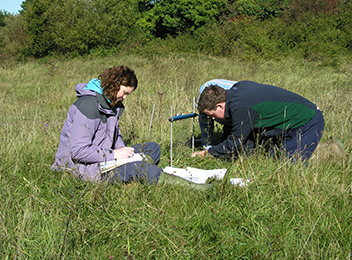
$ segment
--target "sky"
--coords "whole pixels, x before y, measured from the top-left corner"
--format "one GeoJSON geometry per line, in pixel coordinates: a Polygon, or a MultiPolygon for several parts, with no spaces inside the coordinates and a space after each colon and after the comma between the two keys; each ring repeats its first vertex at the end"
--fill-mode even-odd
{"type": "Polygon", "coordinates": [[[4,10],[11,14],[17,14],[20,9],[21,11],[21,5],[24,0],[0,0],[0,10],[4,11],[4,10]]]}

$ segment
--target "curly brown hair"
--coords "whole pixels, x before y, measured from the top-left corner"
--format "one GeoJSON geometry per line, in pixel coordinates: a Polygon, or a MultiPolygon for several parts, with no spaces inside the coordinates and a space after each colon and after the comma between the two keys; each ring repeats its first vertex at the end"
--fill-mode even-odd
{"type": "Polygon", "coordinates": [[[120,89],[121,85],[128,87],[133,87],[135,91],[138,85],[138,81],[136,76],[134,70],[126,66],[117,66],[104,70],[98,77],[101,82],[100,84],[103,90],[103,95],[111,101],[111,105],[114,106],[117,104],[117,93],[120,89]]]}
{"type": "Polygon", "coordinates": [[[226,90],[222,88],[217,85],[211,85],[205,88],[200,96],[198,103],[198,107],[199,113],[204,113],[204,110],[210,110],[208,111],[216,110],[216,107],[218,103],[226,102],[226,90]]]}

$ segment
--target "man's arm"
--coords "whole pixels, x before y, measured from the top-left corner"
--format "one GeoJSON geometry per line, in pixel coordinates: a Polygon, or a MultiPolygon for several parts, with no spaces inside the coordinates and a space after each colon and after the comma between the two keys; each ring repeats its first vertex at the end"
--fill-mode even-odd
{"type": "Polygon", "coordinates": [[[227,138],[231,133],[231,124],[224,124],[223,127],[223,133],[221,137],[221,142],[225,141],[227,138]]]}
{"type": "Polygon", "coordinates": [[[216,157],[219,157],[227,155],[232,155],[237,156],[241,150],[249,135],[253,131],[255,122],[259,114],[253,109],[248,107],[238,108],[236,111],[228,111],[231,119],[231,132],[223,142],[208,149],[209,153],[216,157]]]}
{"type": "Polygon", "coordinates": [[[199,124],[201,131],[202,145],[205,149],[208,146],[212,145],[212,141],[214,126],[214,122],[211,118],[206,115],[202,114],[199,114],[199,124]]]}

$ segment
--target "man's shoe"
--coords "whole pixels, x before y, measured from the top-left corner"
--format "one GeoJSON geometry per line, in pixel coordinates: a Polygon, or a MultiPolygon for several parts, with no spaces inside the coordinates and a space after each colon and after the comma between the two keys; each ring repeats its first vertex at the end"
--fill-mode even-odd
{"type": "Polygon", "coordinates": [[[327,141],[323,142],[320,142],[317,147],[312,156],[312,159],[324,159],[332,157],[335,158],[341,158],[343,159],[347,157],[347,154],[341,141],[336,138],[332,137],[330,137],[327,141]]]}

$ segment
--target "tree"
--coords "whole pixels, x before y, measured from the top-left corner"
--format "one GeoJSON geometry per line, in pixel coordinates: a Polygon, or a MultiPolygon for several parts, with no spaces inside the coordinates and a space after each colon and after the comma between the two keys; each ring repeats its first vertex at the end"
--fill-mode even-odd
{"type": "Polygon", "coordinates": [[[29,46],[28,50],[33,56],[38,57],[42,57],[46,55],[52,51],[52,40],[49,29],[50,28],[48,11],[52,3],[52,0],[35,0],[37,1],[25,2],[25,9],[22,14],[25,22],[25,29],[28,35],[29,39],[29,46]]]}
{"type": "Polygon", "coordinates": [[[225,10],[225,2],[221,0],[161,0],[152,2],[152,7],[144,1],[139,1],[143,7],[147,6],[147,11],[142,12],[143,16],[138,22],[140,26],[156,37],[164,38],[168,36],[176,36],[181,33],[193,32],[198,29],[206,25],[218,21],[221,15],[225,10]]]}
{"type": "Polygon", "coordinates": [[[237,15],[240,16],[254,17],[261,20],[266,20],[270,18],[276,18],[280,17],[290,1],[291,0],[283,0],[285,1],[279,0],[240,0],[235,3],[237,15]]]}
{"type": "Polygon", "coordinates": [[[299,21],[306,22],[315,17],[322,15],[329,14],[333,14],[337,12],[342,1],[336,0],[291,0],[286,11],[286,19],[292,22],[295,21],[299,21]]]}
{"type": "Polygon", "coordinates": [[[28,36],[24,29],[24,24],[23,17],[19,15],[9,15],[5,17],[4,22],[6,26],[0,28],[0,37],[3,47],[3,51],[9,55],[16,55],[21,53],[28,45],[28,36]]]}
{"type": "Polygon", "coordinates": [[[109,0],[33,0],[27,1],[24,6],[23,17],[24,15],[30,39],[30,46],[31,52],[34,56],[41,57],[53,53],[70,53],[76,55],[83,55],[88,53],[93,49],[101,46],[105,48],[114,47],[127,40],[133,33],[138,15],[138,4],[136,0],[127,0],[123,1],[109,0]]]}
{"type": "Polygon", "coordinates": [[[7,24],[4,22],[5,16],[6,18],[9,14],[8,15],[7,11],[0,10],[0,27],[3,27],[7,24]]]}

